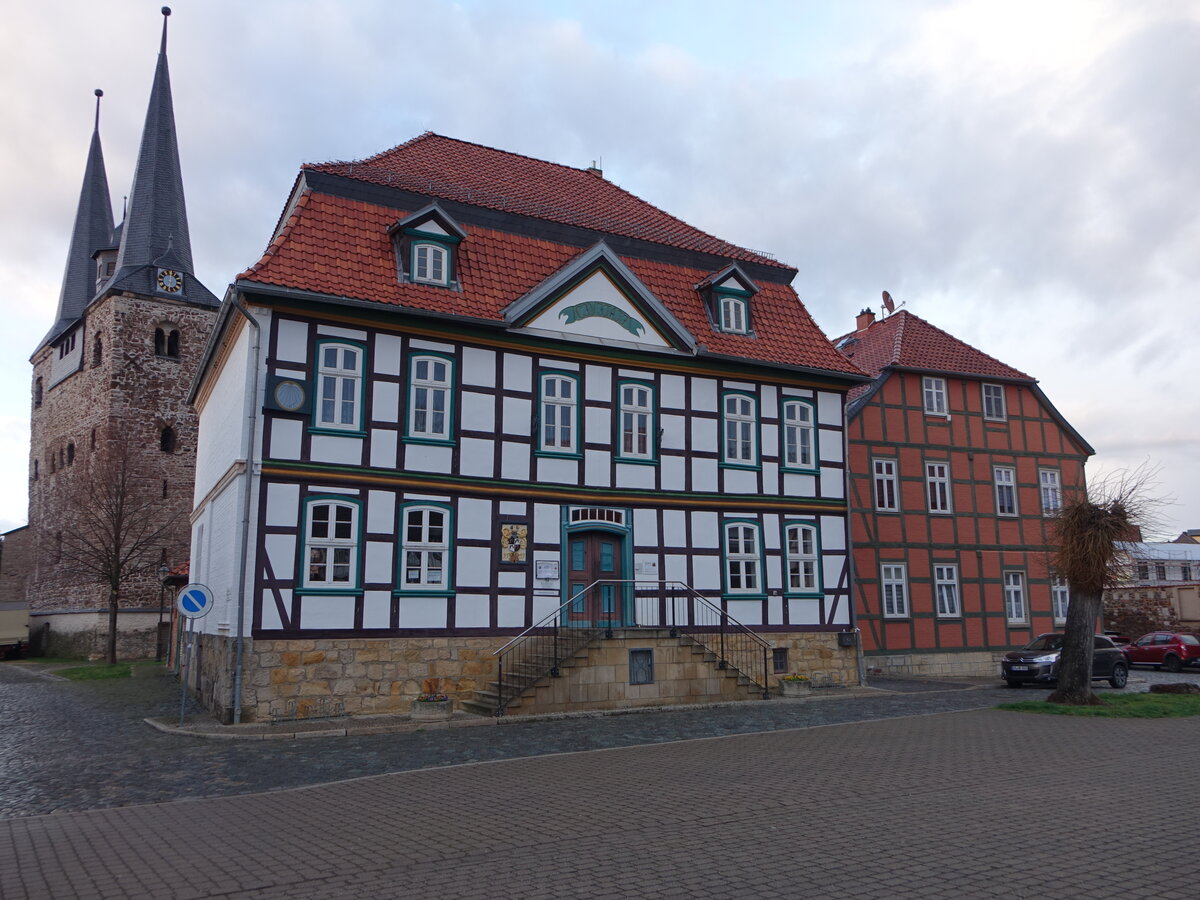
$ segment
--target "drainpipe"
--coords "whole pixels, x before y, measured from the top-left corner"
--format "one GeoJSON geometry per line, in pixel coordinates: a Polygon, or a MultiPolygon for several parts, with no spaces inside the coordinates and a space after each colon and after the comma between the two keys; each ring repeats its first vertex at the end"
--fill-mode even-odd
{"type": "Polygon", "coordinates": [[[856,600],[856,592],[853,529],[853,509],[851,487],[849,421],[846,415],[846,406],[843,404],[843,432],[844,490],[847,516],[846,523],[848,593],[850,618],[850,624],[855,636],[858,677],[860,686],[867,685],[865,659],[862,645],[861,632],[857,625],[856,600]]]}
{"type": "Polygon", "coordinates": [[[244,660],[244,624],[246,601],[246,571],[252,502],[252,490],[254,466],[254,448],[258,411],[258,399],[257,395],[260,355],[261,327],[254,317],[250,314],[235,291],[230,297],[233,307],[243,316],[253,329],[253,357],[252,374],[248,389],[248,409],[247,420],[245,488],[239,552],[237,607],[237,626],[235,648],[235,667],[231,703],[233,711],[233,724],[239,724],[241,719],[241,700],[244,660]]]}

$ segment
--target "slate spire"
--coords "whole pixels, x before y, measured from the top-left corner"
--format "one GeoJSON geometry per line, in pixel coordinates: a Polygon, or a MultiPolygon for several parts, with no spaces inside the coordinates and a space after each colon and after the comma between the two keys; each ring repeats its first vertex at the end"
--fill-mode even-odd
{"type": "Polygon", "coordinates": [[[95,294],[97,275],[93,253],[109,245],[112,239],[114,224],[109,190],[98,127],[102,90],[95,89],[96,107],[93,131],[64,274],[55,323],[42,343],[47,343],[57,338],[82,316],[84,310],[95,294]]]}
{"type": "Polygon", "coordinates": [[[184,275],[183,290],[175,296],[195,302],[216,305],[216,298],[195,279],[176,132],[167,56],[167,23],[171,8],[162,7],[163,23],[160,48],[113,279],[108,288],[147,294],[155,294],[155,280],[158,267],[171,269],[184,275]]]}

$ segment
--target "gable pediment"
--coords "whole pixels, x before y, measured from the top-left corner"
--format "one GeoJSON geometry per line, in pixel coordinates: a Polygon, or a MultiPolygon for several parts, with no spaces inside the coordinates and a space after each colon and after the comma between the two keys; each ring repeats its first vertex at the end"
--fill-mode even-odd
{"type": "Polygon", "coordinates": [[[600,242],[576,258],[505,310],[505,320],[513,328],[525,329],[573,340],[632,343],[656,348],[693,350],[696,344],[692,336],[664,305],[604,243],[600,242]]]}

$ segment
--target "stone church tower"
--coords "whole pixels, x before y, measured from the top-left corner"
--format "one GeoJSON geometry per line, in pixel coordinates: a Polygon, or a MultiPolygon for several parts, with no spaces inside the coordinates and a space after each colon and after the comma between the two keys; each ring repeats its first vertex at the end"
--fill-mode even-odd
{"type": "Polygon", "coordinates": [[[123,656],[154,656],[161,609],[160,566],[172,568],[188,560],[197,424],[186,398],[220,302],[194,275],[166,54],[168,8],[164,7],[162,39],[125,220],[115,228],[99,135],[99,89],[94,127],[55,322],[33,354],[29,523],[35,548],[26,589],[31,611],[31,636],[48,625],[47,650],[53,654],[98,656],[104,652],[109,624],[109,590],[95,570],[113,555],[97,545],[121,546],[139,571],[122,585],[117,618],[118,653],[123,656]],[[119,499],[131,513],[123,522],[110,509],[119,499]],[[113,490],[122,470],[130,476],[122,489],[113,490]],[[111,536],[119,526],[124,536],[116,542],[111,536]]]}

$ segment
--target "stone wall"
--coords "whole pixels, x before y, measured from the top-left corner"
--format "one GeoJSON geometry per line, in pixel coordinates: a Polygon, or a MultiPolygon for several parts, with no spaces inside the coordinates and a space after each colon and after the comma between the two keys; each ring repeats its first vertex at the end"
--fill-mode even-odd
{"type": "Polygon", "coordinates": [[[970,651],[966,652],[925,652],[868,654],[865,658],[868,679],[872,674],[900,677],[993,677],[999,680],[1000,662],[1006,651],[970,651]]]}
{"type": "MultiPolygon", "coordinates": [[[[109,621],[107,610],[94,612],[33,614],[30,619],[31,634],[49,624],[44,647],[38,647],[46,656],[83,659],[103,659],[107,654],[109,621]]],[[[120,610],[118,616],[117,643],[117,657],[122,660],[150,659],[156,656],[158,620],[158,613],[120,610]]]]}
{"type": "MultiPolygon", "coordinates": [[[[157,619],[161,588],[156,571],[161,562],[173,567],[188,559],[197,423],[186,399],[217,310],[194,307],[176,301],[115,294],[90,307],[78,339],[83,345],[81,369],[48,388],[55,352],[52,347],[41,348],[34,356],[34,384],[42,379],[42,399],[31,410],[30,523],[32,550],[26,594],[33,612],[75,612],[107,608],[107,587],[84,580],[70,559],[71,534],[84,532],[77,510],[88,483],[101,479],[115,453],[129,453],[137,477],[130,491],[146,502],[153,502],[154,515],[170,525],[140,561],[144,570],[123,584],[121,609],[154,611],[157,619]],[[154,329],[179,330],[181,338],[178,359],[155,354],[154,329]],[[159,439],[165,426],[176,431],[174,452],[163,452],[159,439]]],[[[89,641],[72,625],[61,635],[51,635],[50,647],[73,648],[70,655],[91,655],[89,641]]],[[[145,640],[130,636],[129,655],[145,655],[145,640]]],[[[153,656],[154,631],[150,628],[148,645],[153,656]]],[[[119,629],[135,620],[121,617],[119,629]]],[[[60,620],[51,619],[52,633],[60,620]]]]}
{"type": "MultiPolygon", "coordinates": [[[[457,706],[496,678],[495,650],[505,642],[500,638],[431,637],[364,639],[252,640],[246,637],[242,721],[267,720],[294,699],[299,715],[335,699],[347,715],[408,713],[411,700],[426,689],[449,694],[457,706]]],[[[699,665],[689,652],[679,650],[680,639],[666,640],[653,630],[612,639],[602,661],[594,664],[590,674],[572,674],[565,696],[539,705],[546,706],[646,705],[748,698],[752,695],[720,676],[711,664],[699,665]],[[656,685],[628,686],[628,648],[655,646],[656,685]]],[[[773,647],[788,648],[789,670],[809,673],[817,684],[858,684],[857,649],[838,647],[835,633],[782,633],[761,635],[773,647]]],[[[197,635],[198,677],[188,680],[204,705],[223,721],[231,721],[234,638],[223,635],[197,635]]],[[[770,673],[773,686],[779,675],[770,673]]]]}
{"type": "Polygon", "coordinates": [[[0,603],[26,603],[26,583],[27,577],[32,568],[33,552],[32,534],[27,525],[9,530],[3,535],[4,541],[0,548],[0,603]]]}

